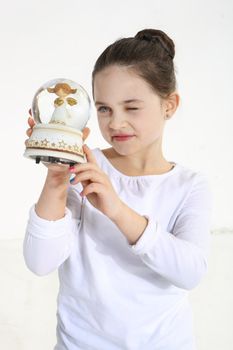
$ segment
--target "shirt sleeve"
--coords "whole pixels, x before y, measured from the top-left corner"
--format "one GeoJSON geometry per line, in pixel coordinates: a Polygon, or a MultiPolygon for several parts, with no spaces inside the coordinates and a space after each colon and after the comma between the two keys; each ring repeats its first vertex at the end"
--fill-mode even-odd
{"type": "Polygon", "coordinates": [[[177,216],[172,232],[168,232],[163,230],[159,222],[154,218],[146,216],[148,220],[148,224],[143,234],[136,244],[131,246],[132,251],[141,258],[144,263],[157,273],[162,276],[176,286],[185,289],[191,289],[197,286],[202,278],[207,273],[207,260],[209,255],[210,245],[210,228],[211,206],[212,200],[208,184],[204,176],[200,175],[197,178],[190,192],[177,216]]]}
{"type": "Polygon", "coordinates": [[[45,275],[55,270],[70,256],[74,242],[75,237],[78,233],[81,219],[81,210],[82,206],[77,196],[77,192],[75,188],[71,188],[68,193],[67,206],[65,210],[65,216],[59,220],[53,221],[46,220],[38,216],[35,210],[35,205],[30,209],[28,222],[25,236],[23,244],[23,250],[25,262],[28,268],[37,275],[45,275]]]}

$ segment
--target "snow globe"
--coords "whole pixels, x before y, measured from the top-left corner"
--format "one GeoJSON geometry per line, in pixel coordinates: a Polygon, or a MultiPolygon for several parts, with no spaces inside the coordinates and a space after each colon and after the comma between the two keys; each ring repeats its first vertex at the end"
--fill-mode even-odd
{"type": "Polygon", "coordinates": [[[26,142],[26,148],[24,156],[28,158],[33,159],[38,163],[41,161],[47,163],[67,164],[72,165],[76,163],[82,163],[86,161],[82,146],[83,146],[82,130],[86,125],[91,113],[91,101],[85,89],[80,85],[72,80],[64,79],[55,79],[49,81],[39,88],[33,99],[32,106],[32,116],[36,122],[32,134],[26,142]]]}

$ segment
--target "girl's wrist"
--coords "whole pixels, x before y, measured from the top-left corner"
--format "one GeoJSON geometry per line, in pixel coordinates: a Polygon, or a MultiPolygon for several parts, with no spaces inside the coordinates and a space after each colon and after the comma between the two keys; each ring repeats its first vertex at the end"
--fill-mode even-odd
{"type": "Polygon", "coordinates": [[[59,173],[52,170],[48,170],[47,176],[46,179],[46,186],[47,184],[50,188],[63,189],[61,188],[66,189],[68,186],[69,182],[70,174],[66,172],[63,172],[59,173]]]}
{"type": "Polygon", "coordinates": [[[118,206],[114,205],[114,210],[109,216],[108,214],[109,219],[115,223],[116,225],[117,223],[120,219],[122,215],[122,213],[124,210],[125,205],[119,198],[118,206]]]}
{"type": "Polygon", "coordinates": [[[56,174],[48,171],[47,177],[42,191],[38,201],[36,204],[35,209],[38,216],[47,220],[57,220],[62,218],[65,214],[65,209],[67,197],[67,191],[69,180],[69,174],[60,173],[56,174]]]}
{"type": "Polygon", "coordinates": [[[139,214],[132,209],[128,207],[125,203],[121,202],[121,204],[118,209],[115,213],[111,218],[111,219],[124,235],[127,239],[130,245],[136,244],[136,243],[144,232],[148,224],[148,220],[146,217],[139,214]]]}

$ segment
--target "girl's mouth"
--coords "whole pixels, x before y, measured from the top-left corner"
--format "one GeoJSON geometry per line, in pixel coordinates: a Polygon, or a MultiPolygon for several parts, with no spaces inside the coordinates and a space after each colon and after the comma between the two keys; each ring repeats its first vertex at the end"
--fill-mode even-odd
{"type": "Polygon", "coordinates": [[[126,141],[134,137],[134,135],[116,135],[111,138],[115,141],[121,141],[119,142],[123,141],[126,141]]]}

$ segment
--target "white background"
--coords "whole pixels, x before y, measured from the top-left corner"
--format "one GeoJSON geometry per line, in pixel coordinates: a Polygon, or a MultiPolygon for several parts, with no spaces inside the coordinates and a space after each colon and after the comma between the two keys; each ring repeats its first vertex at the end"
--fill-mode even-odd
{"type": "MultiPolygon", "coordinates": [[[[168,121],[164,139],[164,150],[166,158],[205,173],[209,179],[213,195],[212,231],[220,234],[214,234],[214,247],[210,263],[210,273],[202,286],[193,295],[193,302],[199,350],[232,349],[232,307],[233,280],[232,271],[233,221],[232,208],[233,188],[232,184],[233,174],[232,158],[233,140],[232,104],[233,60],[233,0],[144,0],[93,1],[65,0],[34,0],[6,1],[0,0],[0,147],[1,151],[0,270],[1,285],[0,298],[0,347],[6,350],[51,350],[55,340],[55,294],[57,290],[57,280],[54,275],[39,279],[26,269],[22,255],[22,244],[29,208],[38,198],[46,173],[46,169],[23,157],[28,113],[34,93],[42,84],[51,79],[61,77],[69,78],[84,86],[91,97],[91,73],[96,59],[106,46],[121,37],[134,36],[140,29],[155,28],[165,31],[176,43],[175,65],[177,73],[178,89],[181,96],[181,105],[172,120],[168,121]]],[[[89,124],[91,134],[87,142],[90,147],[107,147],[98,130],[94,108],[89,124]]]]}

